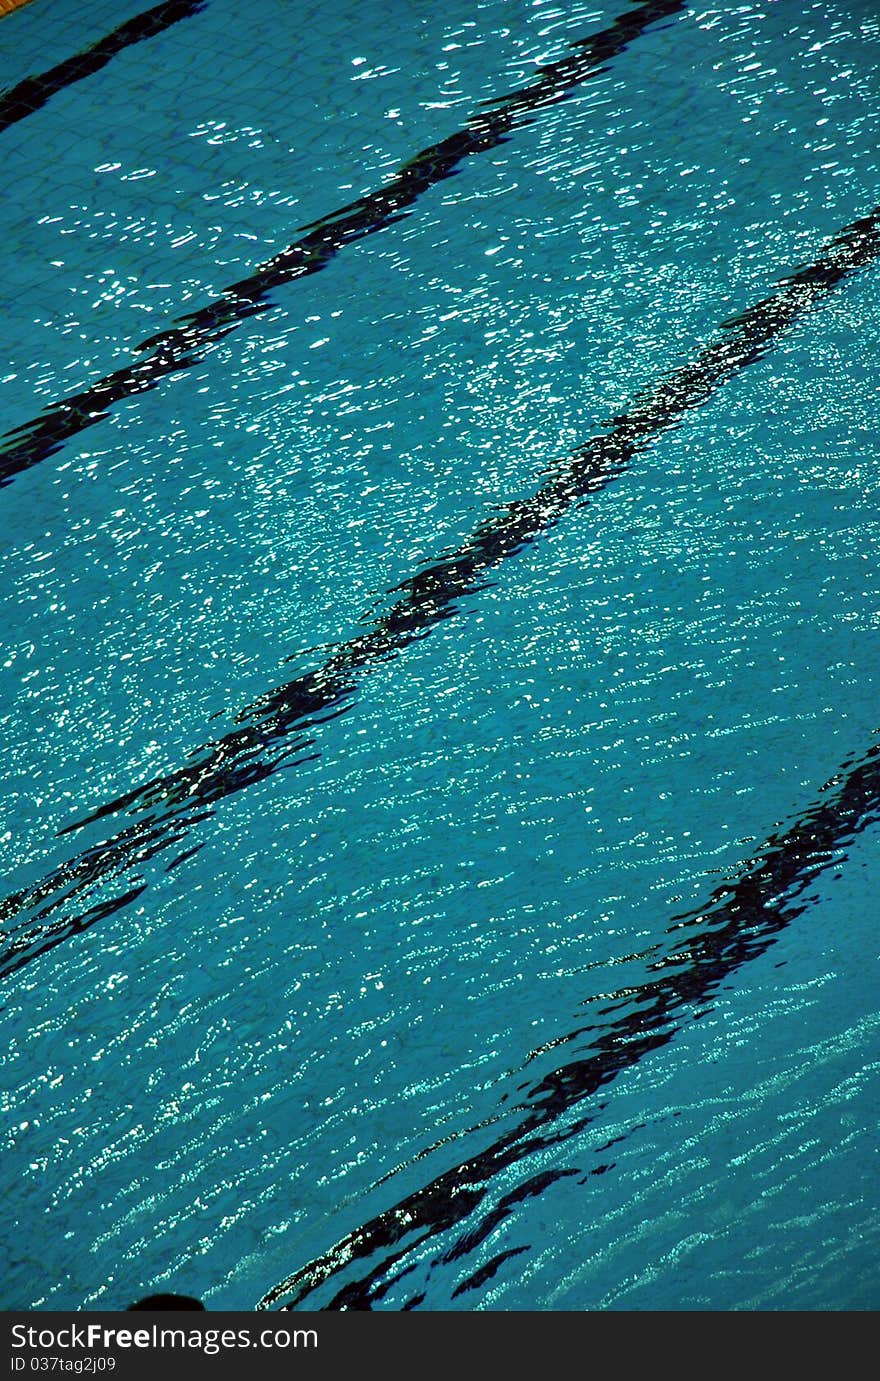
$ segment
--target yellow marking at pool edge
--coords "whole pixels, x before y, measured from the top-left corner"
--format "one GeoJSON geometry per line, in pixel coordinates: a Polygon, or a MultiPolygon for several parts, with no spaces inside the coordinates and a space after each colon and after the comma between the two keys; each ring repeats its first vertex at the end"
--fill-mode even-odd
{"type": "Polygon", "coordinates": [[[0,0],[0,19],[11,13],[15,10],[30,2],[30,0],[0,0]]]}

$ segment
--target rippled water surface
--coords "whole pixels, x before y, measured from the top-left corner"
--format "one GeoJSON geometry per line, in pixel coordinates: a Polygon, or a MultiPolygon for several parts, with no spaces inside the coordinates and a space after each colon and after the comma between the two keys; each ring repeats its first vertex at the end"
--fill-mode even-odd
{"type": "Polygon", "coordinates": [[[159,1289],[200,1295],[210,1308],[843,1310],[879,1305],[877,909],[873,880],[880,861],[878,473],[880,306],[880,22],[873,0],[564,3],[560,0],[190,3],[36,0],[0,21],[4,355],[2,370],[2,925],[3,1307],[115,1309],[159,1289]]]}

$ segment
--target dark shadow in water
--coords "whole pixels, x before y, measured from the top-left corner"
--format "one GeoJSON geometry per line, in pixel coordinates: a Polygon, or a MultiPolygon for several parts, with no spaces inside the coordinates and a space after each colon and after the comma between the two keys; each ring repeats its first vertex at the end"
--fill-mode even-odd
{"type": "Polygon", "coordinates": [[[0,133],[44,106],[54,96],[65,88],[98,72],[121,52],[132,45],[156,36],[181,20],[193,16],[205,8],[207,0],[166,0],[160,4],[128,20],[104,38],[40,75],[27,77],[0,96],[0,133]]]}
{"type": "Polygon", "coordinates": [[[345,246],[363,239],[400,220],[428,189],[453,175],[465,159],[498,146],[512,130],[526,122],[531,113],[561,101],[588,78],[604,70],[603,64],[620,54],[649,25],[685,10],[687,0],[646,0],[599,33],[571,45],[573,54],[539,70],[536,80],[526,87],[489,103],[459,131],[415,155],[382,187],[304,228],[309,233],[230,287],[214,302],[183,318],[166,330],[145,340],[137,349],[141,357],[72,396],[48,406],[41,415],[7,433],[0,454],[0,487],[56,452],[65,441],[105,418],[112,406],[125,399],[155,388],[166,376],[180,373],[204,358],[206,352],[243,321],[272,307],[265,295],[283,284],[325,268],[345,246]]]}
{"type": "Polygon", "coordinates": [[[195,1297],[173,1294],[158,1294],[146,1297],[128,1306],[126,1312],[137,1311],[158,1312],[179,1311],[202,1311],[206,1308],[203,1303],[195,1297]]]}
{"type": "MultiPolygon", "coordinates": [[[[667,951],[647,966],[653,976],[640,986],[611,995],[599,1014],[608,1020],[587,1051],[542,1077],[528,1092],[519,1124],[482,1151],[450,1169],[348,1235],[266,1294],[257,1308],[293,1308],[336,1273],[377,1253],[385,1255],[361,1278],[345,1284],[326,1307],[330,1309],[370,1309],[409,1268],[387,1273],[434,1236],[464,1223],[477,1210],[501,1171],[581,1135],[600,1110],[592,1100],[616,1077],[671,1041],[719,987],[745,964],[767,952],[780,934],[811,905],[804,892],[829,866],[839,867],[850,841],[880,818],[880,745],[874,744],[859,761],[848,761],[801,818],[786,831],[772,835],[738,878],[715,889],[703,907],[675,918],[668,930],[667,951]]],[[[560,1176],[577,1171],[544,1171],[504,1197],[482,1220],[467,1230],[434,1264],[455,1261],[475,1249],[508,1214],[516,1201],[542,1192],[560,1176]]],[[[454,1294],[480,1286],[505,1261],[504,1252],[459,1285],[454,1294]]],[[[576,1031],[556,1044],[578,1040],[576,1031]]]]}
{"type": "Polygon", "coordinates": [[[723,383],[766,354],[784,330],[818,304],[845,276],[870,263],[880,251],[880,210],[851,224],[831,241],[816,261],[781,281],[778,290],[723,326],[721,336],[698,353],[694,360],[663,378],[654,390],[638,396],[629,411],[611,420],[608,432],[595,436],[548,471],[546,480],[533,496],[501,507],[458,548],[388,593],[399,597],[361,633],[334,648],[323,664],[259,697],[235,715],[239,727],[196,751],[187,764],[109,801],[60,833],[66,833],[121,811],[142,817],[114,836],[60,865],[38,884],[8,896],[0,906],[0,924],[10,927],[0,940],[0,978],[83,928],[83,917],[64,915],[97,884],[121,878],[163,850],[174,846],[223,799],[286,768],[314,759],[312,730],[349,710],[360,680],[461,611],[462,600],[487,587],[488,573],[554,527],[570,507],[586,503],[626,470],[637,453],[710,398],[723,383]]]}

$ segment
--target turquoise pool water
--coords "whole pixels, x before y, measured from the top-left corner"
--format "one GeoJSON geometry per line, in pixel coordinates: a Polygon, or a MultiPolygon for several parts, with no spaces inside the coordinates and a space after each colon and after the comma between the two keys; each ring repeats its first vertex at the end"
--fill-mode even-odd
{"type": "Polygon", "coordinates": [[[115,1309],[158,1289],[201,1295],[209,1308],[627,1309],[876,1309],[878,1244],[877,709],[880,227],[880,24],[874,3],[392,3],[157,5],[37,0],[0,22],[4,272],[2,726],[3,1307],[115,1309]]]}

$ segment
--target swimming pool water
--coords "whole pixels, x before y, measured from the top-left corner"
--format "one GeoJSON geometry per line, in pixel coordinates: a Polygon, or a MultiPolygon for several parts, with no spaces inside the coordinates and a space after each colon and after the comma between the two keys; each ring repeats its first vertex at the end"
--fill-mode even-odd
{"type": "Polygon", "coordinates": [[[877,507],[880,23],[870,0],[760,3],[285,3],[157,5],[37,1],[0,20],[0,95],[5,111],[3,442],[3,898],[4,1308],[116,1308],[157,1289],[200,1295],[209,1306],[459,1310],[865,1309],[878,1307],[877,979],[877,507]],[[69,66],[96,43],[106,61],[69,66]]]}

